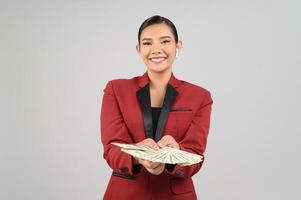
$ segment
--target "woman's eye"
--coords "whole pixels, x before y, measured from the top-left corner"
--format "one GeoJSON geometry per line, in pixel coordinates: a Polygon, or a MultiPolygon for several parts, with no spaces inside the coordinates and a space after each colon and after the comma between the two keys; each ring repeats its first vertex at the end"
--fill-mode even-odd
{"type": "MultiPolygon", "coordinates": [[[[145,42],[141,44],[145,45],[151,45],[151,43],[149,42],[145,42]]],[[[162,41],[162,43],[169,43],[171,41],[167,40],[163,40],[165,41],[162,41]]]]}

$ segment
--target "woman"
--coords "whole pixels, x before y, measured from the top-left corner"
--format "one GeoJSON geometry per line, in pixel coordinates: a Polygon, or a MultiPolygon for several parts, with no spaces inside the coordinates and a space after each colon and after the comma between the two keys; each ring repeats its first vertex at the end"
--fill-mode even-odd
{"type": "Polygon", "coordinates": [[[178,40],[177,30],[173,23],[166,18],[157,15],[149,18],[142,23],[138,33],[138,42],[136,49],[148,69],[142,76],[134,77],[130,79],[117,79],[109,81],[105,86],[101,110],[101,138],[104,149],[104,158],[113,171],[103,199],[124,200],[169,200],[173,199],[182,200],[192,200],[197,199],[193,183],[191,177],[200,170],[203,162],[188,166],[183,166],[152,162],[134,157],[121,151],[120,147],[110,144],[114,142],[132,144],[137,143],[149,146],[155,149],[167,146],[204,156],[210,121],[211,106],[213,102],[209,91],[201,87],[176,78],[172,72],[172,64],[182,46],[182,42],[178,40]]]}

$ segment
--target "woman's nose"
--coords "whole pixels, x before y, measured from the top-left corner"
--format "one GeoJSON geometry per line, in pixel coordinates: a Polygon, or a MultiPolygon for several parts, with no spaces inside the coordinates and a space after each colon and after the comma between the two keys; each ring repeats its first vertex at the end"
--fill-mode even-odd
{"type": "Polygon", "coordinates": [[[162,47],[160,43],[156,43],[158,44],[154,43],[152,46],[152,52],[162,52],[162,47]]]}

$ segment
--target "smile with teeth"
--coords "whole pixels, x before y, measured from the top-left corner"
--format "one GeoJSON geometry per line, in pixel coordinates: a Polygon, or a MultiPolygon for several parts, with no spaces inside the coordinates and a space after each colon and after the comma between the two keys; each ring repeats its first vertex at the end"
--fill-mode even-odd
{"type": "Polygon", "coordinates": [[[159,58],[152,58],[150,59],[152,62],[159,63],[165,60],[167,58],[161,57],[159,58]]]}

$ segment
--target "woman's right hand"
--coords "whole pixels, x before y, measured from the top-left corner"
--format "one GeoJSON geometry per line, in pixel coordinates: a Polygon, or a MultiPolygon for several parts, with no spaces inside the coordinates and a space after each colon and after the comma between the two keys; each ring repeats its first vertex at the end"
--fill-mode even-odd
{"type": "MultiPolygon", "coordinates": [[[[160,174],[164,171],[165,165],[164,163],[154,162],[139,158],[133,156],[134,162],[134,163],[143,165],[149,172],[155,175],[159,175],[160,174]]],[[[147,146],[152,148],[156,150],[160,148],[154,140],[150,138],[148,138],[136,144],[140,145],[147,146]]]]}

